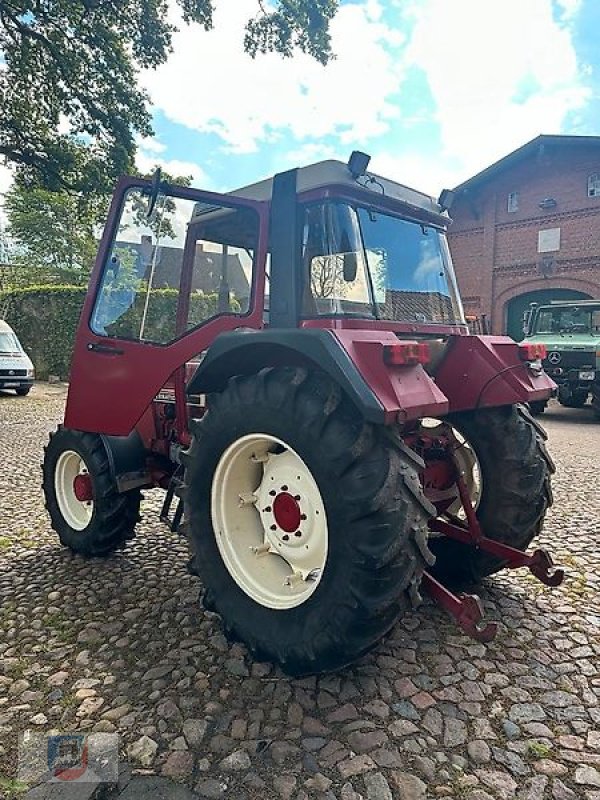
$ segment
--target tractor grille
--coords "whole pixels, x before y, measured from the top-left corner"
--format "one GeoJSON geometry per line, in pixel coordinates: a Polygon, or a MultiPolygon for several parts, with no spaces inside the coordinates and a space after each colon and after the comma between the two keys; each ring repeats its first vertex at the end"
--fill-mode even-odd
{"type": "Polygon", "coordinates": [[[595,363],[595,352],[591,351],[565,351],[549,350],[547,357],[544,361],[544,367],[551,376],[555,370],[560,369],[565,372],[571,369],[594,369],[595,363]],[[562,357],[557,361],[554,354],[558,354],[562,357]]]}
{"type": "Polygon", "coordinates": [[[24,377],[28,374],[26,369],[0,369],[0,377],[5,378],[20,377],[24,377]]]}

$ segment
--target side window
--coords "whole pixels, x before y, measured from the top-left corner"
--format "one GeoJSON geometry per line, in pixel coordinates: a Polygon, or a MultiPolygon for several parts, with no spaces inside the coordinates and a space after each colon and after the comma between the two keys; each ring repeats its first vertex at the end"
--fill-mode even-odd
{"type": "Polygon", "coordinates": [[[248,310],[254,249],[258,224],[251,210],[211,206],[212,217],[201,222],[200,204],[192,200],[159,194],[151,216],[147,216],[148,198],[142,189],[132,189],[125,196],[119,226],[107,261],[90,323],[92,330],[99,335],[165,344],[177,338],[176,320],[183,268],[194,258],[188,319],[188,327],[195,327],[222,313],[244,313],[248,310]],[[249,237],[249,226],[254,234],[250,247],[246,247],[249,237]],[[218,225],[214,222],[218,211],[221,221],[218,225]],[[252,223],[244,218],[252,215],[252,223]],[[240,230],[235,229],[240,220],[240,230]],[[243,244],[240,248],[236,238],[243,244]]]}
{"type": "Polygon", "coordinates": [[[249,311],[253,268],[258,236],[258,220],[255,212],[247,208],[232,208],[196,203],[190,227],[190,233],[194,250],[190,301],[188,313],[188,329],[196,327],[217,314],[245,314],[249,311]]]}
{"type": "Polygon", "coordinates": [[[595,197],[600,196],[600,173],[595,173],[588,176],[587,183],[587,191],[588,197],[595,197]]]}

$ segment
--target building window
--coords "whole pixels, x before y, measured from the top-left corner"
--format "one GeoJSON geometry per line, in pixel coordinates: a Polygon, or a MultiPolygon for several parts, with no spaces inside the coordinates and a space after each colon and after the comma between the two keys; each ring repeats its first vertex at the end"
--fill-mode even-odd
{"type": "Polygon", "coordinates": [[[588,176],[587,184],[588,190],[588,197],[595,197],[600,196],[600,173],[595,173],[588,176]]]}
{"type": "Polygon", "coordinates": [[[508,213],[513,213],[518,211],[519,203],[519,192],[512,192],[508,194],[507,209],[508,213]]]}

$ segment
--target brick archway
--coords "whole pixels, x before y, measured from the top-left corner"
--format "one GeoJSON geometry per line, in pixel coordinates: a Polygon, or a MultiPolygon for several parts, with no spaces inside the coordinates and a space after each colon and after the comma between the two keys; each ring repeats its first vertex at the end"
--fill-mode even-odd
{"type": "Polygon", "coordinates": [[[493,333],[501,334],[506,330],[507,316],[510,301],[519,296],[537,291],[567,289],[579,292],[592,298],[600,297],[600,283],[582,279],[560,276],[561,277],[531,279],[515,286],[511,286],[498,294],[494,301],[495,308],[502,313],[494,313],[493,333]]]}

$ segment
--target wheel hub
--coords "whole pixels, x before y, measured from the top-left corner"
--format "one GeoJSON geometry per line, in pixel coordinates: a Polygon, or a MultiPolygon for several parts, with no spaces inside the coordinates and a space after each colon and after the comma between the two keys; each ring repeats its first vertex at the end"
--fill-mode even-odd
{"type": "Polygon", "coordinates": [[[300,526],[301,520],[301,508],[299,504],[300,496],[298,495],[294,497],[286,491],[281,491],[273,500],[272,508],[275,524],[280,528],[287,533],[295,533],[300,526]]]}
{"type": "Polygon", "coordinates": [[[73,481],[73,489],[76,499],[82,502],[90,502],[93,498],[93,490],[91,476],[86,473],[76,475],[73,481]]]}

